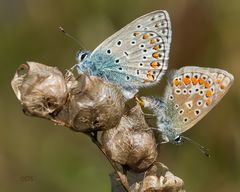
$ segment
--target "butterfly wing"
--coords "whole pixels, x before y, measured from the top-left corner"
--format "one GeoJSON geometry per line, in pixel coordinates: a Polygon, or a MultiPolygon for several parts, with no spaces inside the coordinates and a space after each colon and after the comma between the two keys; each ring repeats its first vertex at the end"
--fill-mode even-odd
{"type": "Polygon", "coordinates": [[[169,16],[166,11],[159,10],[147,14],[135,20],[111,36],[98,46],[92,53],[90,57],[94,61],[98,60],[96,63],[96,67],[101,71],[101,75],[108,80],[114,83],[120,84],[127,87],[133,87],[137,88],[154,84],[159,81],[165,72],[168,66],[169,53],[171,40],[171,25],[169,16]],[[104,62],[99,62],[98,57],[104,55],[104,62]]]}
{"type": "Polygon", "coordinates": [[[164,101],[166,104],[165,116],[170,118],[171,126],[172,130],[175,134],[180,134],[184,132],[190,128],[194,125],[200,120],[217,104],[228,91],[233,82],[234,78],[231,74],[223,70],[219,69],[210,68],[194,67],[183,67],[175,72],[171,78],[164,97],[164,101]]]}

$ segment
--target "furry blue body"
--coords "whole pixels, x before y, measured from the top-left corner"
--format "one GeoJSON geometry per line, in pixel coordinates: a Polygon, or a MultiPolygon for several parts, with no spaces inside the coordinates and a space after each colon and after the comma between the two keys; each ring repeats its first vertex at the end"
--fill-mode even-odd
{"type": "MultiPolygon", "coordinates": [[[[122,66],[118,64],[117,60],[113,55],[109,55],[105,53],[96,53],[96,51],[93,55],[92,52],[87,52],[87,56],[82,60],[79,58],[77,58],[78,62],[77,67],[79,72],[82,73],[80,72],[86,73],[90,75],[99,77],[110,82],[121,86],[127,89],[129,88],[130,89],[129,83],[128,83],[126,78],[127,74],[127,71],[122,70],[122,66]]],[[[133,81],[135,77],[128,74],[129,77],[130,75],[133,81]]]]}
{"type": "Polygon", "coordinates": [[[162,135],[163,143],[170,142],[176,144],[178,143],[174,140],[180,136],[173,128],[173,119],[171,119],[172,115],[173,112],[174,114],[174,109],[171,107],[173,106],[168,104],[170,103],[165,103],[164,101],[159,98],[153,97],[141,97],[144,101],[145,108],[146,107],[154,111],[155,114],[157,114],[157,119],[158,129],[161,133],[162,135]]]}

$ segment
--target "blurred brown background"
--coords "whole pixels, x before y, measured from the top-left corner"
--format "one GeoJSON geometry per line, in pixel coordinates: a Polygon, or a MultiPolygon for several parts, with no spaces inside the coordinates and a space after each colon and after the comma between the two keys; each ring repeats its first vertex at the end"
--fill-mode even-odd
{"type": "MultiPolygon", "coordinates": [[[[160,160],[169,167],[171,171],[184,180],[187,191],[194,192],[226,192],[240,191],[240,91],[239,87],[240,65],[240,2],[236,0],[227,1],[221,0],[121,0],[90,0],[84,1],[68,0],[0,0],[0,64],[1,68],[0,81],[0,191],[7,192],[24,191],[56,191],[60,192],[71,191],[98,191],[102,192],[110,191],[110,183],[108,175],[112,169],[106,159],[84,135],[73,132],[42,119],[32,118],[23,115],[20,105],[11,89],[10,82],[18,66],[26,61],[35,61],[59,67],[63,71],[76,63],[75,54],[80,47],[57,30],[57,26],[61,25],[70,33],[79,39],[91,50],[106,38],[134,19],[153,10],[164,9],[168,11],[172,20],[173,38],[169,65],[170,69],[179,68],[186,65],[191,65],[222,68],[234,74],[235,82],[229,92],[217,106],[202,120],[184,135],[186,135],[211,149],[212,158],[207,158],[189,143],[179,146],[168,144],[161,146],[160,160]]],[[[143,94],[161,95],[165,85],[163,80],[160,86],[145,90],[143,94]]]]}

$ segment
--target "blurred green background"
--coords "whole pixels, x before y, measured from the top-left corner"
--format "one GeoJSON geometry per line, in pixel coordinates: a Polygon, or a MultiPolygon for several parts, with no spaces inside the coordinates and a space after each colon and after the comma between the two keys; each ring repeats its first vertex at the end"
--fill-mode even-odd
{"type": "MultiPolygon", "coordinates": [[[[98,191],[102,192],[110,191],[110,182],[108,175],[112,169],[106,159],[90,141],[84,135],[75,133],[63,127],[55,126],[46,120],[27,117],[21,111],[21,107],[10,86],[10,82],[18,66],[27,61],[35,61],[59,67],[63,71],[76,63],[75,54],[80,47],[57,30],[57,26],[61,25],[70,33],[82,41],[86,47],[92,50],[103,40],[137,17],[154,10],[163,9],[168,11],[172,20],[173,36],[169,65],[170,69],[179,68],[186,65],[191,65],[222,68],[234,74],[235,78],[235,83],[219,105],[194,127],[185,134],[186,135],[211,149],[212,158],[207,158],[198,151],[193,145],[186,143],[180,147],[169,144],[163,145],[160,152],[160,160],[168,166],[172,172],[184,180],[187,191],[194,192],[204,191],[209,192],[226,192],[240,191],[240,77],[240,1],[236,0],[227,1],[221,0],[121,0],[89,0],[85,1],[69,0],[0,0],[0,64],[1,68],[0,83],[0,192],[53,191],[63,192],[68,191],[98,191]],[[27,182],[21,181],[26,176],[32,178],[27,182]]],[[[145,94],[161,95],[165,84],[161,82],[159,86],[144,91],[145,94]]]]}

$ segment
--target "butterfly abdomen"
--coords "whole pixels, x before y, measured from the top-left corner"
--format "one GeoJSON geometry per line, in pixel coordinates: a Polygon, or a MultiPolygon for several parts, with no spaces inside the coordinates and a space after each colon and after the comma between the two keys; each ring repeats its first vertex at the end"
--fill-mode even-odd
{"type": "Polygon", "coordinates": [[[141,97],[141,101],[142,99],[144,103],[144,107],[148,108],[155,111],[158,110],[160,111],[161,110],[165,107],[165,103],[160,99],[155,97],[141,97]]]}

